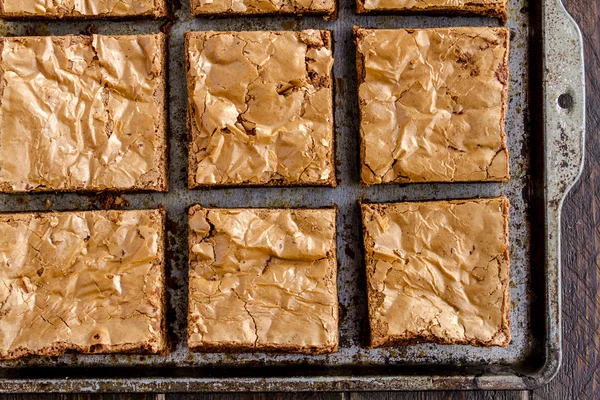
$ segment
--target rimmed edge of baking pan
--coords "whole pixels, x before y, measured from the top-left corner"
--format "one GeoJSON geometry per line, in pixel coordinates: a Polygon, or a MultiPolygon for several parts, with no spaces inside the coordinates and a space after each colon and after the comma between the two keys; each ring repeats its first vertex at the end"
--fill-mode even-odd
{"type": "Polygon", "coordinates": [[[7,369],[0,380],[0,392],[31,392],[46,391],[75,392],[120,391],[143,392],[210,391],[252,391],[385,390],[470,389],[531,389],[550,381],[558,370],[561,362],[560,289],[560,217],[564,198],[577,179],[583,165],[584,119],[585,93],[581,36],[577,27],[558,0],[530,1],[530,12],[537,20],[531,22],[529,62],[530,92],[529,110],[530,120],[530,148],[541,150],[531,152],[531,185],[528,196],[530,209],[544,210],[530,213],[532,250],[531,275],[532,306],[532,321],[538,341],[534,353],[518,364],[438,365],[385,365],[381,364],[341,365],[332,369],[319,365],[303,365],[307,375],[301,376],[292,368],[269,366],[256,369],[245,366],[232,367],[214,366],[170,368],[168,364],[150,368],[79,366],[75,368],[36,367],[34,372],[7,369]]]}

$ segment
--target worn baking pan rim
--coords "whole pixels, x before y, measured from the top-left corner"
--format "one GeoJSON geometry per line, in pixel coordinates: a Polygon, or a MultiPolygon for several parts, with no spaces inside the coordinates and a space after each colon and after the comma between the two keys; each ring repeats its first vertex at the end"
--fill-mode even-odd
{"type": "Polygon", "coordinates": [[[584,120],[584,108],[585,102],[582,45],[580,32],[561,4],[560,0],[542,0],[541,2],[531,1],[532,6],[542,7],[531,12],[542,16],[540,26],[533,26],[531,43],[537,43],[536,38],[544,42],[537,55],[532,48],[532,57],[539,55],[542,64],[537,67],[544,78],[538,79],[543,100],[539,102],[540,122],[545,148],[540,168],[543,175],[536,206],[544,207],[542,226],[544,227],[544,267],[545,279],[540,285],[546,317],[545,340],[541,346],[545,353],[540,364],[521,371],[501,365],[480,366],[481,374],[474,374],[475,368],[464,369],[454,366],[453,374],[426,374],[427,366],[408,366],[388,367],[387,373],[380,368],[372,368],[370,373],[358,376],[350,369],[335,369],[342,372],[333,374],[315,368],[315,375],[300,377],[277,372],[268,377],[246,376],[242,375],[225,378],[221,375],[206,373],[206,368],[183,368],[179,370],[159,368],[152,372],[142,371],[137,375],[120,378],[120,369],[85,368],[86,373],[73,369],[51,368],[41,377],[18,378],[16,373],[8,371],[0,381],[0,392],[30,392],[43,391],[82,392],[101,391],[105,392],[126,391],[148,392],[227,391],[402,390],[451,389],[531,389],[546,383],[554,377],[560,367],[561,358],[560,239],[560,216],[565,196],[580,175],[583,164],[584,120]],[[402,368],[402,374],[394,374],[402,368]],[[381,371],[379,375],[371,371],[381,371]]]}

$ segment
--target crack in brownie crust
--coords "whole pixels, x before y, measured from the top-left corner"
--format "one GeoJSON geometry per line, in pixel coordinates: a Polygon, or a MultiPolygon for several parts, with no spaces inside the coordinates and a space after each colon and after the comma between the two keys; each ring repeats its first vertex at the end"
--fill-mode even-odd
{"type": "Polygon", "coordinates": [[[311,30],[299,32],[196,32],[186,33],[186,46],[189,106],[188,121],[190,133],[188,184],[190,188],[215,185],[226,186],[322,185],[335,186],[332,86],[331,70],[333,63],[330,32],[311,30]]]}
{"type": "Polygon", "coordinates": [[[0,359],[9,359],[29,355],[55,356],[70,350],[86,353],[138,352],[153,353],[166,351],[164,268],[164,212],[160,210],[110,211],[0,214],[0,333],[0,359]]]}
{"type": "Polygon", "coordinates": [[[326,20],[334,17],[336,10],[336,0],[213,0],[191,0],[191,4],[192,14],[198,16],[217,16],[248,15],[257,14],[270,15],[293,14],[297,15],[310,14],[327,14],[326,20]]]}
{"type": "Polygon", "coordinates": [[[407,30],[375,30],[355,28],[359,90],[361,150],[361,182],[366,185],[385,183],[478,181],[506,181],[509,177],[508,154],[504,129],[508,84],[508,52],[509,30],[502,28],[462,28],[407,30]]]}
{"type": "Polygon", "coordinates": [[[335,221],[336,209],[207,209],[195,206],[189,210],[189,251],[190,257],[188,335],[188,346],[193,351],[215,352],[266,351],[293,352],[316,354],[335,352],[338,344],[338,308],[336,275],[337,271],[335,221]]]}
{"type": "Polygon", "coordinates": [[[101,18],[141,16],[158,17],[162,17],[167,15],[167,6],[165,0],[93,0],[89,1],[63,0],[0,0],[0,17],[17,18],[27,18],[35,17],[52,19],[71,18],[101,18]]]}
{"type": "Polygon", "coordinates": [[[371,341],[372,347],[428,342],[447,344],[469,344],[477,346],[506,346],[510,340],[509,303],[508,200],[503,197],[490,199],[378,204],[361,204],[362,210],[371,341]]]}
{"type": "Polygon", "coordinates": [[[0,192],[143,190],[167,191],[168,187],[165,96],[165,35],[158,34],[133,36],[73,36],[1,38],[0,81],[0,192]]]}
{"type": "Polygon", "coordinates": [[[451,13],[468,14],[477,14],[500,18],[502,21],[506,21],[508,0],[357,0],[357,13],[382,12],[404,12],[408,13],[423,12],[451,13]]]}

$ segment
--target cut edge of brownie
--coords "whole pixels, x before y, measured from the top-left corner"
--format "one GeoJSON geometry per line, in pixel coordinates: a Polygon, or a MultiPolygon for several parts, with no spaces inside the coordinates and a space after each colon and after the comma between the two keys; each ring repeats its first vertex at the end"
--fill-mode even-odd
{"type": "MultiPolygon", "coordinates": [[[[191,65],[189,57],[189,43],[191,39],[202,38],[206,37],[206,34],[214,32],[222,34],[231,34],[240,33],[240,31],[188,31],[184,33],[185,70],[186,76],[186,85],[188,98],[187,105],[186,121],[188,141],[188,158],[187,179],[188,189],[248,188],[269,187],[337,187],[336,154],[335,115],[335,85],[334,72],[332,68],[330,79],[330,84],[331,88],[330,99],[332,107],[332,148],[330,152],[329,159],[331,166],[332,174],[328,179],[317,182],[284,182],[283,180],[275,179],[262,183],[221,183],[209,184],[196,182],[193,172],[195,173],[198,163],[192,151],[192,145],[194,136],[200,132],[194,121],[195,112],[193,107],[192,88],[194,83],[189,73],[191,65]]],[[[333,53],[333,37],[330,30],[325,29],[317,30],[321,34],[326,47],[333,53]]],[[[289,33],[290,31],[285,31],[273,30],[271,31],[253,31],[256,32],[278,32],[289,33]]],[[[291,31],[298,35],[304,31],[291,31]]],[[[251,31],[241,31],[242,32],[253,32],[251,31]]]]}
{"type": "Polygon", "coordinates": [[[363,177],[363,160],[365,160],[365,154],[366,152],[364,136],[362,132],[363,110],[364,101],[362,101],[359,95],[360,86],[364,83],[366,74],[364,63],[364,57],[359,48],[359,42],[363,39],[365,34],[372,30],[371,29],[354,26],[353,29],[353,41],[355,46],[357,82],[356,88],[359,108],[358,112],[359,120],[359,158],[358,162],[359,168],[360,182],[361,186],[369,186],[373,185],[366,182],[363,177]]]}
{"type": "MultiPolygon", "coordinates": [[[[338,263],[337,256],[337,223],[338,207],[335,203],[333,206],[317,208],[299,208],[239,207],[233,208],[211,207],[204,207],[199,204],[193,204],[188,211],[188,221],[197,211],[208,210],[262,210],[266,211],[273,210],[302,210],[309,211],[330,210],[334,212],[333,224],[334,234],[334,245],[331,251],[331,256],[333,268],[331,272],[334,285],[336,304],[333,308],[334,316],[336,320],[335,343],[313,346],[289,345],[255,344],[241,344],[237,342],[201,342],[203,341],[192,342],[190,338],[192,333],[191,328],[194,324],[189,311],[187,317],[188,326],[187,335],[187,344],[190,351],[197,353],[292,353],[317,355],[334,353],[338,351],[339,343],[339,298],[337,286],[338,263]]],[[[189,286],[188,288],[188,310],[192,310],[192,298],[189,294],[189,286]]],[[[188,253],[191,254],[193,244],[191,240],[188,240],[188,253]]],[[[192,234],[188,227],[188,237],[192,234]]],[[[189,268],[189,274],[191,275],[193,269],[189,268]]]]}
{"type": "Polygon", "coordinates": [[[498,36],[503,36],[504,41],[502,45],[504,49],[504,55],[502,67],[501,71],[496,71],[496,77],[499,82],[503,84],[501,117],[500,124],[500,132],[502,143],[502,148],[500,151],[504,152],[506,159],[505,172],[505,176],[497,180],[503,182],[510,180],[510,161],[507,142],[507,138],[505,126],[507,109],[508,107],[508,94],[510,78],[509,60],[510,42],[510,32],[509,28],[497,27],[499,28],[491,28],[498,32],[498,36]]]}
{"type": "Polygon", "coordinates": [[[508,198],[504,196],[499,197],[463,199],[457,200],[424,201],[388,202],[382,203],[360,202],[364,255],[364,259],[366,274],[367,298],[369,329],[369,337],[365,348],[373,348],[409,345],[424,343],[469,345],[477,347],[489,347],[493,346],[506,347],[511,340],[510,323],[510,293],[509,289],[510,273],[509,238],[509,214],[510,204],[508,198]],[[388,335],[386,324],[375,319],[377,306],[383,301],[383,295],[373,289],[369,283],[374,273],[373,267],[370,261],[370,256],[373,252],[373,247],[367,229],[365,216],[368,210],[380,213],[382,209],[394,204],[438,204],[442,203],[453,204],[462,204],[470,202],[482,203],[491,201],[498,201],[502,204],[504,236],[504,255],[507,267],[506,278],[500,277],[503,290],[502,319],[501,325],[492,338],[486,342],[476,338],[466,338],[462,340],[452,340],[439,337],[426,332],[416,333],[407,332],[399,335],[388,335]]]}
{"type": "Polygon", "coordinates": [[[252,8],[246,11],[239,12],[230,10],[226,11],[204,11],[192,4],[190,12],[192,16],[206,18],[228,18],[232,17],[279,16],[295,16],[299,17],[304,16],[323,16],[324,21],[336,20],[338,13],[338,7],[337,0],[335,0],[330,8],[319,10],[303,9],[288,11],[269,11],[265,12],[252,8]]]}
{"type": "Polygon", "coordinates": [[[114,21],[125,20],[145,19],[149,18],[156,19],[169,16],[169,8],[166,0],[154,0],[154,9],[141,13],[136,14],[116,15],[109,13],[95,14],[91,15],[83,14],[48,15],[40,14],[33,14],[25,12],[8,13],[4,11],[4,1],[0,0],[0,19],[20,21],[31,20],[37,21],[44,20],[52,21],[53,20],[78,20],[82,21],[89,20],[116,20],[114,21]]]}
{"type": "MultiPolygon", "coordinates": [[[[186,78],[187,100],[186,125],[187,126],[188,164],[187,173],[188,189],[193,189],[199,187],[195,181],[194,175],[197,168],[195,168],[197,163],[192,151],[193,138],[198,129],[194,121],[195,117],[195,113],[193,105],[193,87],[194,81],[190,73],[191,66],[190,53],[190,40],[205,37],[206,33],[204,32],[192,31],[186,31],[184,34],[185,71],[186,78]]],[[[191,214],[187,213],[189,217],[191,214]]]]}
{"type": "Polygon", "coordinates": [[[194,344],[188,340],[188,347],[191,352],[198,353],[231,353],[235,354],[244,353],[287,353],[306,354],[317,355],[334,353],[338,351],[338,343],[330,345],[316,346],[273,345],[259,345],[255,346],[251,345],[239,344],[235,342],[220,342],[202,343],[194,344]]]}
{"type": "Polygon", "coordinates": [[[161,266],[159,283],[161,290],[162,307],[160,317],[161,325],[161,329],[159,337],[158,349],[154,353],[161,355],[165,355],[172,351],[173,344],[169,339],[168,325],[167,321],[168,305],[167,295],[168,296],[166,279],[167,275],[166,265],[167,235],[166,229],[167,223],[167,219],[166,210],[161,207],[149,211],[156,211],[160,216],[161,221],[160,226],[160,236],[157,241],[158,245],[157,254],[158,252],[158,262],[161,266]]]}
{"type": "MultiPolygon", "coordinates": [[[[0,182],[0,193],[16,194],[45,193],[74,193],[87,194],[110,193],[168,192],[170,175],[168,159],[169,147],[167,134],[168,130],[167,77],[168,70],[167,65],[167,34],[160,32],[151,34],[129,35],[96,35],[113,38],[124,38],[155,37],[157,40],[161,73],[159,77],[159,90],[153,93],[153,99],[162,105],[160,120],[156,131],[157,143],[157,149],[154,155],[155,168],[139,177],[135,184],[130,187],[109,187],[105,188],[91,187],[56,188],[39,186],[32,190],[24,190],[14,189],[10,182],[0,182]],[[154,176],[159,173],[158,179],[154,176]]],[[[5,84],[2,56],[5,40],[27,40],[39,38],[48,38],[45,36],[16,36],[12,37],[0,37],[0,104],[1,106],[5,84]]],[[[80,35],[66,36],[53,36],[52,38],[78,39],[88,41],[91,46],[94,35],[80,35]]]]}
{"type": "Polygon", "coordinates": [[[384,8],[368,9],[364,7],[365,0],[356,0],[356,14],[380,14],[413,15],[417,14],[444,15],[479,15],[494,18],[498,18],[503,25],[507,22],[507,15],[508,9],[506,1],[497,6],[482,4],[478,4],[464,5],[459,7],[451,6],[432,6],[429,8],[384,8]]]}
{"type": "MultiPolygon", "coordinates": [[[[495,32],[503,41],[500,45],[504,48],[504,52],[502,68],[500,71],[494,71],[497,79],[503,85],[500,127],[500,135],[502,143],[502,148],[498,151],[504,153],[506,158],[505,171],[505,176],[496,178],[487,178],[482,180],[464,181],[445,181],[439,180],[418,181],[407,179],[396,180],[387,182],[375,183],[366,182],[362,172],[366,149],[364,142],[362,131],[362,103],[359,95],[358,97],[359,109],[359,166],[360,182],[361,186],[388,185],[414,183],[438,183],[461,182],[505,182],[510,180],[510,172],[509,155],[505,127],[506,115],[508,104],[509,77],[510,73],[509,69],[510,29],[503,27],[478,27],[481,29],[486,29],[495,32]]],[[[353,40],[355,45],[356,59],[357,83],[357,92],[363,82],[364,83],[366,74],[364,64],[364,56],[359,50],[359,41],[363,39],[365,35],[370,32],[380,30],[379,28],[368,28],[353,26],[353,40]]],[[[443,29],[459,29],[462,27],[446,27],[444,28],[431,28],[411,29],[407,28],[389,29],[384,30],[413,31],[421,30],[432,31],[443,29]]]]}
{"type": "MultiPolygon", "coordinates": [[[[169,155],[169,142],[167,133],[169,128],[168,109],[168,68],[167,61],[168,57],[167,34],[163,33],[155,33],[158,39],[161,71],[160,77],[161,81],[159,93],[154,92],[153,96],[160,105],[162,102],[162,113],[160,126],[158,128],[158,139],[161,150],[158,158],[155,162],[157,166],[162,166],[162,182],[158,183],[156,187],[151,190],[162,192],[168,192],[169,188],[169,182],[170,178],[168,157],[169,155]]],[[[150,185],[153,180],[149,180],[150,185]]]]}
{"type": "Polygon", "coordinates": [[[58,341],[49,346],[32,351],[26,348],[20,347],[11,351],[4,357],[0,356],[0,360],[11,360],[23,357],[41,356],[45,357],[62,355],[67,353],[88,354],[112,354],[116,353],[127,354],[148,354],[166,355],[172,349],[168,337],[166,316],[167,306],[165,250],[166,238],[166,211],[161,208],[156,209],[119,210],[53,211],[13,212],[0,212],[0,220],[6,220],[8,216],[18,215],[29,216],[40,218],[45,215],[66,215],[76,213],[100,213],[136,211],[151,215],[160,216],[160,225],[158,243],[158,258],[157,262],[160,266],[159,284],[162,309],[160,311],[161,331],[152,339],[144,342],[134,343],[126,343],[118,345],[95,344],[87,346],[81,346],[65,341],[58,341]]]}

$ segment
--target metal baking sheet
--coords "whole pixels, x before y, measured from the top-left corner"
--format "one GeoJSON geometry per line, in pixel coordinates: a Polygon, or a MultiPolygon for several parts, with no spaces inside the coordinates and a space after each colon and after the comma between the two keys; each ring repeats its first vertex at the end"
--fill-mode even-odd
{"type": "Polygon", "coordinates": [[[576,178],[582,162],[583,124],[583,98],[581,44],[576,27],[567,17],[558,0],[511,0],[507,26],[511,28],[510,85],[506,126],[512,178],[508,183],[473,183],[382,185],[366,188],[359,185],[358,111],[352,27],[407,28],[455,26],[497,26],[495,19],[476,17],[412,16],[357,16],[352,0],[341,0],[338,18],[329,22],[317,17],[263,17],[216,19],[192,19],[187,1],[175,3],[174,21],[0,22],[0,35],[58,35],[96,32],[102,34],[128,34],[158,32],[161,28],[169,32],[170,193],[157,193],[88,196],[73,194],[0,195],[1,211],[64,210],[99,208],[150,208],[164,205],[168,218],[167,272],[168,276],[168,324],[175,351],[166,356],[144,355],[86,355],[70,354],[49,358],[36,357],[0,363],[0,391],[133,391],[340,390],[480,388],[525,389],[550,380],[560,364],[560,234],[559,217],[563,197],[576,178]],[[215,30],[281,30],[326,29],[333,31],[334,51],[336,150],[339,184],[337,188],[252,188],[187,190],[187,150],[185,64],[182,33],[189,30],[215,30]],[[195,203],[225,207],[311,207],[338,205],[338,284],[340,307],[340,352],[316,356],[280,354],[193,354],[186,347],[187,279],[187,207],[195,203]],[[367,326],[365,284],[358,200],[383,201],[446,199],[497,196],[504,193],[511,200],[510,241],[511,270],[510,275],[512,341],[507,348],[481,348],[427,344],[372,350],[363,348],[367,326]]]}

